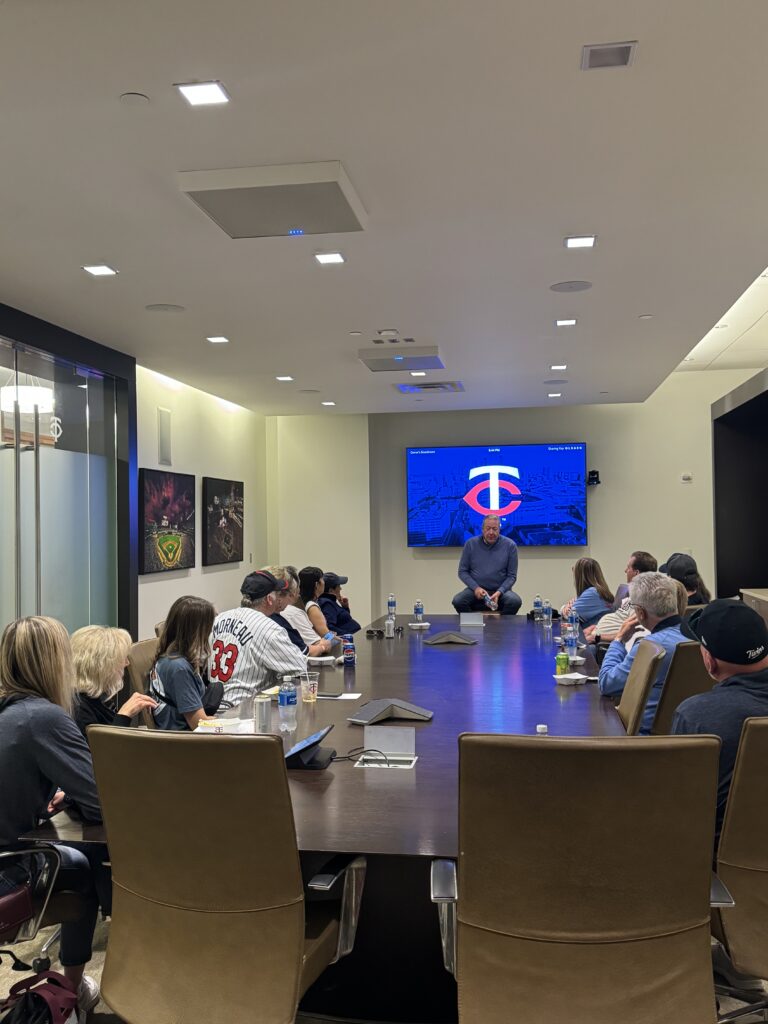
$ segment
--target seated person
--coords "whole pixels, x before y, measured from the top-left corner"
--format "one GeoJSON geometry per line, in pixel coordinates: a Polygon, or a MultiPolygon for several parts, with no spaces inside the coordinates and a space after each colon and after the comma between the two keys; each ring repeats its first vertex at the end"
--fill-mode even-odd
{"type": "Polygon", "coordinates": [[[454,596],[452,603],[457,613],[489,610],[489,603],[497,606],[501,615],[514,615],[519,611],[522,601],[512,588],[517,580],[518,560],[517,546],[510,538],[501,536],[500,516],[492,514],[483,518],[481,535],[470,539],[465,543],[459,563],[458,576],[465,585],[465,589],[454,596]]]}
{"type": "Polygon", "coordinates": [[[165,621],[158,645],[158,650],[150,675],[149,693],[157,702],[153,715],[157,728],[172,731],[194,730],[199,721],[207,717],[204,707],[205,684],[201,674],[205,667],[209,652],[209,636],[215,616],[215,609],[209,601],[193,596],[182,596],[174,602],[165,621]]]}
{"type": "Polygon", "coordinates": [[[686,624],[686,630],[701,642],[701,654],[707,671],[716,683],[711,691],[692,696],[683,701],[675,712],[671,728],[671,734],[712,734],[721,737],[716,820],[716,836],[720,835],[743,724],[747,718],[768,716],[768,629],[761,615],[738,600],[715,600],[704,609],[695,624],[686,624]]]}
{"type": "Polygon", "coordinates": [[[657,571],[657,560],[647,552],[641,551],[632,552],[625,569],[626,583],[619,586],[614,599],[614,610],[601,617],[596,624],[585,628],[584,633],[588,642],[592,642],[597,635],[602,640],[610,641],[615,638],[624,622],[628,619],[632,612],[628,596],[628,586],[633,578],[643,572],[657,571]]]}
{"type": "Polygon", "coordinates": [[[291,641],[303,655],[314,657],[326,655],[330,652],[334,637],[331,632],[324,638],[314,637],[310,644],[305,643],[304,639],[285,614],[289,607],[295,607],[294,602],[299,593],[298,580],[291,575],[287,567],[269,566],[265,571],[270,572],[276,579],[287,581],[289,587],[276,595],[275,611],[269,616],[272,620],[286,630],[291,641]]]}
{"type": "Polygon", "coordinates": [[[132,693],[117,712],[114,707],[114,700],[123,686],[123,673],[128,664],[128,654],[132,641],[129,632],[114,627],[91,625],[77,630],[70,638],[77,690],[76,702],[73,711],[74,719],[85,736],[87,725],[98,724],[118,726],[129,726],[132,719],[144,709],[154,709],[157,705],[154,699],[144,693],[132,693]]]}
{"type": "Polygon", "coordinates": [[[585,628],[596,624],[613,606],[613,595],[610,591],[599,564],[594,558],[582,557],[576,561],[573,567],[574,582],[577,596],[562,607],[560,614],[565,617],[572,611],[578,613],[580,624],[585,628]]]}
{"type": "Polygon", "coordinates": [[[604,695],[618,697],[623,691],[638,648],[635,644],[628,653],[624,643],[634,631],[637,623],[649,630],[649,638],[665,649],[665,656],[659,668],[656,679],[648,698],[640,730],[641,734],[649,734],[661,692],[676,646],[687,639],[681,630],[682,619],[678,612],[678,592],[675,582],[660,572],[641,573],[630,584],[630,600],[635,614],[628,619],[608,648],[600,669],[598,680],[600,690],[604,695]]]}
{"type": "Polygon", "coordinates": [[[247,575],[241,587],[241,607],[218,613],[212,626],[209,644],[210,654],[208,674],[210,680],[223,683],[225,700],[237,704],[266,688],[276,685],[284,674],[306,673],[307,659],[291,641],[285,629],[269,617],[278,609],[280,595],[290,590],[287,579],[277,579],[270,571],[258,570],[247,575]]]}
{"type": "MultiPolygon", "coordinates": [[[[56,620],[36,615],[9,623],[0,640],[0,777],[5,781],[0,788],[0,850],[11,851],[20,847],[18,837],[32,830],[42,818],[56,812],[65,802],[75,806],[85,821],[96,823],[102,820],[89,747],[70,714],[75,695],[70,643],[66,628],[56,620]]],[[[78,986],[78,1008],[86,1014],[99,1000],[99,988],[94,980],[84,975],[85,964],[91,959],[93,935],[99,909],[96,875],[107,855],[104,846],[92,843],[84,852],[64,844],[56,844],[62,862],[53,890],[78,893],[84,904],[82,916],[61,925],[60,960],[65,977],[78,986]]],[[[0,861],[0,895],[6,895],[37,871],[34,863],[20,859],[0,861]]]]}
{"type": "Polygon", "coordinates": [[[332,645],[337,639],[334,633],[328,629],[327,623],[318,603],[318,598],[323,594],[325,587],[322,570],[316,567],[306,567],[296,574],[297,585],[292,591],[292,602],[286,605],[282,615],[299,634],[306,645],[311,646],[321,639],[329,640],[332,645]]]}
{"type": "Polygon", "coordinates": [[[686,588],[689,606],[706,605],[711,601],[711,595],[699,574],[696,562],[689,554],[673,553],[665,564],[661,566],[660,570],[675,579],[680,581],[686,588]]]}
{"type": "Polygon", "coordinates": [[[328,625],[328,629],[339,635],[352,634],[360,630],[361,626],[351,615],[348,599],[340,594],[342,586],[348,582],[348,577],[339,575],[331,572],[325,572],[324,577],[325,589],[319,601],[321,611],[325,616],[328,625]]]}

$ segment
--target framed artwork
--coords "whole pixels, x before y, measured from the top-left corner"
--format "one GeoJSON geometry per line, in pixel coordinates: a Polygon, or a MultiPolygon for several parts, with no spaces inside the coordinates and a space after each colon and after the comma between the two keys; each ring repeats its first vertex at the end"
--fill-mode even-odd
{"type": "Polygon", "coordinates": [[[207,566],[243,561],[244,500],[244,485],[242,481],[223,480],[217,478],[203,477],[203,565],[207,566]]]}
{"type": "Polygon", "coordinates": [[[174,473],[162,470],[139,469],[140,511],[139,552],[139,574],[147,574],[193,568],[195,563],[195,475],[174,473]]]}

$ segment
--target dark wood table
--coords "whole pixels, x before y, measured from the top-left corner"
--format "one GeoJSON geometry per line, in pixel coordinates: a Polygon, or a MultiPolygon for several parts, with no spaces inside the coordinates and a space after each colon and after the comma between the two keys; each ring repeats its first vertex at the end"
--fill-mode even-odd
{"type": "MultiPolygon", "coordinates": [[[[400,722],[415,727],[417,763],[412,770],[359,769],[348,761],[333,763],[326,771],[289,772],[299,846],[305,850],[433,857],[457,856],[458,737],[462,732],[535,733],[537,724],[546,723],[551,736],[621,735],[623,730],[611,701],[601,698],[595,683],[564,687],[553,680],[556,646],[543,628],[521,618],[486,615],[485,628],[470,633],[479,640],[474,646],[424,644],[424,638],[442,630],[458,628],[456,615],[430,616],[431,628],[425,633],[408,630],[406,616],[397,617],[405,632],[393,639],[366,639],[364,630],[356,636],[357,660],[355,667],[322,667],[321,684],[338,684],[348,692],[362,692],[359,701],[320,700],[314,705],[299,704],[297,731],[287,740],[289,744],[331,723],[335,726],[325,741],[343,755],[363,743],[363,728],[346,721],[368,698],[398,697],[434,711],[431,722],[400,722]]],[[[105,842],[103,827],[84,825],[63,812],[23,839],[105,842]]],[[[594,662],[578,668],[596,673],[594,662]]],[[[372,625],[383,627],[383,618],[372,625]]]]}

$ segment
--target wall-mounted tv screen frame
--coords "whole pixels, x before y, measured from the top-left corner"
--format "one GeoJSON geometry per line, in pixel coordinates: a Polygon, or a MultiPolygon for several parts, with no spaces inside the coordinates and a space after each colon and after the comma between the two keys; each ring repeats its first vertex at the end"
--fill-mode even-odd
{"type": "Polygon", "coordinates": [[[518,546],[583,546],[587,544],[586,472],[586,442],[564,442],[560,443],[457,446],[447,447],[407,447],[406,452],[407,499],[407,542],[409,547],[461,547],[469,538],[480,534],[483,517],[492,513],[500,516],[502,535],[510,537],[518,546]]]}

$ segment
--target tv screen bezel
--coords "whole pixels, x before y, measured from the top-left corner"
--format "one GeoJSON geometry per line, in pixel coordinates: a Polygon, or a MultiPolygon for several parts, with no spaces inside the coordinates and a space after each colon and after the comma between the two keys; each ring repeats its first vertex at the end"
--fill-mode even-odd
{"type": "Polygon", "coordinates": [[[561,549],[589,547],[589,519],[586,515],[587,477],[587,449],[588,445],[586,441],[557,440],[559,441],[529,442],[496,442],[487,445],[481,444],[449,445],[412,444],[404,446],[406,489],[406,545],[408,549],[419,550],[458,550],[464,545],[411,544],[409,538],[410,483],[409,464],[409,451],[416,449],[423,449],[443,450],[472,448],[483,449],[499,448],[511,446],[518,447],[536,447],[570,445],[583,445],[584,464],[585,544],[541,545],[517,545],[525,549],[539,548],[548,550],[553,548],[561,549]]]}

